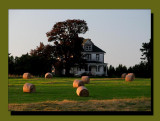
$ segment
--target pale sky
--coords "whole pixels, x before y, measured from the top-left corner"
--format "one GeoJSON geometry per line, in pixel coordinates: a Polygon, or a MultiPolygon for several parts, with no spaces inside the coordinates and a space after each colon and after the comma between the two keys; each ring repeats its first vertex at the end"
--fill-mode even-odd
{"type": "Polygon", "coordinates": [[[104,59],[105,63],[108,63],[108,65],[112,65],[115,67],[121,64],[128,66],[126,67],[133,66],[140,62],[141,54],[140,50],[143,42],[149,42],[151,35],[151,9],[128,9],[124,10],[120,9],[89,9],[83,9],[79,10],[73,9],[72,10],[66,9],[62,10],[48,9],[44,9],[38,10],[34,9],[30,10],[16,9],[10,9],[9,12],[9,53],[14,56],[20,56],[23,54],[29,53],[31,49],[35,49],[41,41],[45,44],[53,44],[53,42],[48,42],[46,35],[46,32],[50,31],[55,23],[60,21],[64,21],[68,19],[80,19],[86,21],[89,29],[85,34],[78,35],[85,38],[90,38],[93,43],[100,48],[106,52],[104,59]]]}

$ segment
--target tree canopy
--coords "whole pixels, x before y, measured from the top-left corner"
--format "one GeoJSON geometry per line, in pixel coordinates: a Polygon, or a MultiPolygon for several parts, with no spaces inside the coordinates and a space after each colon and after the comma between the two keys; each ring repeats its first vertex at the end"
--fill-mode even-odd
{"type": "MultiPolygon", "coordinates": [[[[66,73],[64,74],[69,75],[69,72],[70,68],[76,64],[80,66],[82,66],[84,65],[84,61],[82,56],[83,56],[81,52],[82,52],[83,48],[82,47],[82,43],[84,38],[78,36],[78,34],[84,34],[88,29],[87,23],[83,20],[77,20],[73,19],[75,20],[68,20],[60,22],[58,22],[53,26],[52,30],[46,33],[47,37],[48,37],[48,41],[50,42],[54,41],[54,57],[58,58],[57,59],[57,63],[53,66],[55,66],[55,68],[59,67],[59,64],[63,65],[63,68],[65,68],[66,73]]],[[[61,71],[60,69],[59,71],[61,71]]]]}
{"type": "Polygon", "coordinates": [[[40,42],[40,45],[35,48],[37,49],[31,49],[30,54],[32,56],[42,56],[48,59],[49,60],[56,58],[54,56],[54,47],[51,45],[50,44],[44,45],[43,42],[40,42]]]}
{"type": "Polygon", "coordinates": [[[61,41],[61,44],[69,44],[69,42],[70,42],[74,39],[78,37],[78,34],[84,34],[87,30],[88,32],[88,27],[86,21],[82,20],[77,20],[73,19],[75,20],[68,20],[60,22],[58,22],[53,26],[52,30],[46,33],[49,42],[54,41],[56,41],[55,45],[56,44],[58,44],[57,40],[58,41],[61,41]],[[66,42],[68,43],[65,43],[66,42]]]}

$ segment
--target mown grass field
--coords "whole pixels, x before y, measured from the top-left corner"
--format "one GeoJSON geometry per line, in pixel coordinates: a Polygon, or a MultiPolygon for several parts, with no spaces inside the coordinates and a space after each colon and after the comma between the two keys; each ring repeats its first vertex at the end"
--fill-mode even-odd
{"type": "Polygon", "coordinates": [[[91,78],[90,83],[85,85],[89,91],[90,95],[89,97],[81,97],[77,96],[76,92],[76,88],[73,88],[73,83],[74,79],[78,79],[79,78],[54,77],[53,79],[35,78],[31,79],[13,78],[9,78],[8,87],[8,96],[9,110],[41,110],[45,111],[46,110],[58,111],[77,110],[75,111],[84,110],[112,110],[116,111],[121,110],[141,110],[146,111],[150,110],[151,106],[151,79],[136,78],[133,82],[125,82],[124,79],[116,78],[91,78]],[[36,87],[36,93],[23,93],[23,85],[26,83],[33,83],[36,87]]]}

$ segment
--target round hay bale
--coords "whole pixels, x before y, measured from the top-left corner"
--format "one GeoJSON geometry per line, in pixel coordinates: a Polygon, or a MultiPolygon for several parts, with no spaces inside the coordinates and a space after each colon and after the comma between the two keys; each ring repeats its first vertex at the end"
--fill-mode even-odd
{"type": "Polygon", "coordinates": [[[74,80],[73,84],[73,88],[78,88],[80,86],[84,86],[84,82],[81,80],[76,80],[78,79],[74,80]]]}
{"type": "Polygon", "coordinates": [[[45,76],[45,78],[52,78],[54,76],[50,73],[46,73],[45,76]]]}
{"type": "Polygon", "coordinates": [[[30,79],[31,78],[31,74],[29,73],[24,73],[23,75],[23,79],[30,79]]]}
{"type": "Polygon", "coordinates": [[[121,78],[125,78],[127,74],[125,73],[124,72],[121,76],[121,78]]]}
{"type": "Polygon", "coordinates": [[[35,87],[36,86],[30,83],[25,83],[23,87],[23,92],[31,93],[36,91],[35,87]]]}
{"type": "Polygon", "coordinates": [[[77,95],[83,97],[88,97],[89,96],[89,92],[87,88],[83,86],[79,86],[76,91],[77,95]]]}
{"type": "Polygon", "coordinates": [[[126,81],[133,81],[134,80],[134,76],[132,75],[126,75],[125,80],[126,81]]]}
{"type": "Polygon", "coordinates": [[[135,74],[133,73],[128,73],[128,75],[133,75],[134,80],[135,78],[135,74]]]}
{"type": "Polygon", "coordinates": [[[89,76],[82,76],[81,79],[85,84],[87,84],[91,81],[90,80],[89,76]]]}

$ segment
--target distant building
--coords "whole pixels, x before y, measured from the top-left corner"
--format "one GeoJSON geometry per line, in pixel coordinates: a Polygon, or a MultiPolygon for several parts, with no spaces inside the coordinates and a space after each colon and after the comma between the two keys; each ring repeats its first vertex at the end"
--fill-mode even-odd
{"type": "Polygon", "coordinates": [[[70,73],[71,73],[78,76],[79,75],[84,74],[82,73],[90,74],[96,76],[107,76],[107,63],[104,63],[104,55],[106,52],[99,48],[95,45],[94,44],[91,40],[92,39],[84,39],[83,42],[83,51],[82,53],[87,61],[87,68],[85,69],[77,67],[79,66],[75,67],[77,66],[71,68],[70,73]]]}

